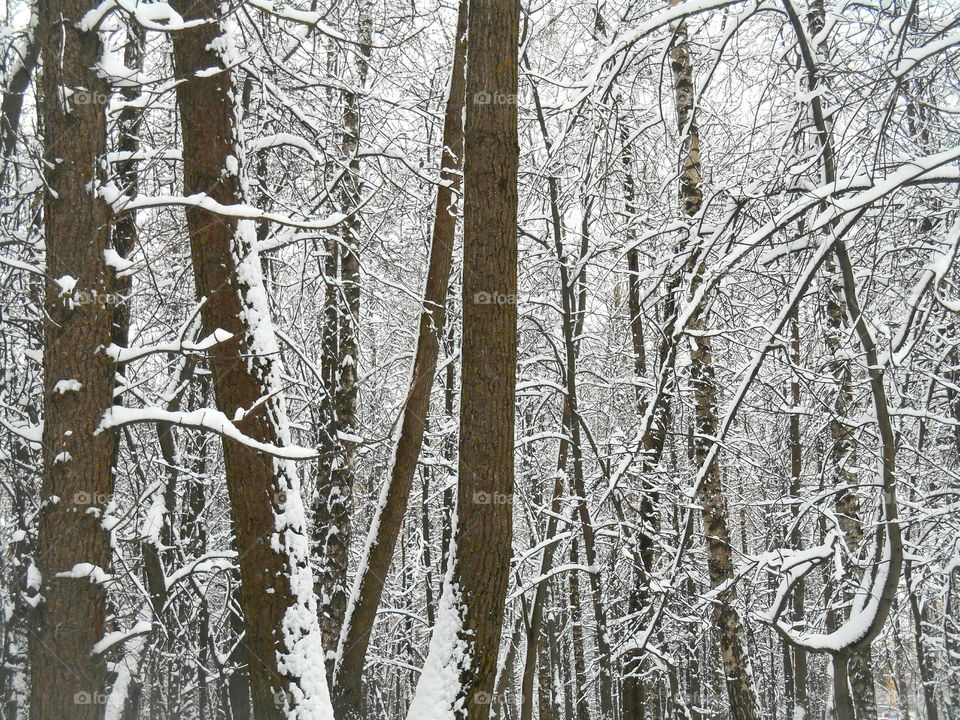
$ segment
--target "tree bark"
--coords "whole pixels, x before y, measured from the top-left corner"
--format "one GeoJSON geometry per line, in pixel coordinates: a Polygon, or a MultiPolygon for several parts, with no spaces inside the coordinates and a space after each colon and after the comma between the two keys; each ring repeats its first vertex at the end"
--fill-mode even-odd
{"type": "MultiPolygon", "coordinates": [[[[225,437],[223,444],[226,478],[240,566],[242,608],[245,622],[244,644],[249,665],[253,711],[258,720],[281,720],[294,711],[328,720],[333,717],[324,675],[311,669],[324,661],[299,482],[294,466],[225,437]]],[[[262,282],[260,262],[254,244],[255,224],[190,206],[186,211],[197,295],[202,300],[201,317],[206,334],[222,328],[233,335],[210,350],[210,365],[216,405],[250,438],[277,446],[290,443],[283,397],[279,383],[282,371],[262,282]]],[[[234,84],[221,51],[224,33],[216,0],[176,0],[172,6],[186,19],[206,22],[173,34],[174,67],[181,80],[177,87],[183,143],[185,195],[202,193],[224,206],[244,202],[240,173],[239,121],[233,108],[234,84]]]]}
{"type": "Polygon", "coordinates": [[[456,624],[456,644],[435,633],[424,671],[408,716],[412,720],[424,715],[436,701],[446,707],[435,710],[462,720],[487,720],[490,714],[511,558],[517,332],[517,176],[519,156],[517,110],[519,3],[515,0],[471,0],[468,6],[468,36],[464,146],[464,203],[463,323],[457,516],[448,572],[438,612],[438,626],[456,624]],[[437,701],[425,685],[438,668],[454,664],[458,675],[457,687],[437,701]]]}
{"type": "MultiPolygon", "coordinates": [[[[719,463],[711,461],[699,489],[707,551],[708,569],[712,588],[722,588],[712,609],[713,629],[720,648],[731,716],[735,720],[753,720],[758,717],[757,700],[736,603],[737,599],[729,524],[729,513],[719,463]]],[[[680,172],[680,203],[682,214],[693,219],[700,213],[702,201],[699,133],[695,116],[695,90],[692,61],[685,20],[677,26],[671,54],[678,128],[683,144],[680,172]]],[[[706,309],[700,309],[691,319],[691,383],[694,393],[696,434],[694,440],[694,458],[697,467],[705,464],[718,429],[718,391],[713,364],[712,338],[707,333],[706,309]]],[[[692,272],[691,291],[695,292],[701,283],[705,267],[696,259],[687,269],[692,272]]]]}
{"type": "Polygon", "coordinates": [[[519,4],[517,0],[470,0],[468,7],[468,37],[464,142],[464,199],[463,320],[459,471],[453,583],[459,590],[464,618],[460,638],[469,649],[469,661],[459,674],[465,709],[460,714],[469,720],[486,720],[491,704],[480,702],[482,693],[489,694],[494,684],[512,549],[512,503],[499,501],[504,497],[512,499],[514,478],[514,439],[517,342],[517,179],[519,152],[517,107],[519,4]]]}
{"type": "Polygon", "coordinates": [[[112,311],[103,304],[73,302],[80,293],[112,293],[115,279],[105,263],[104,251],[109,249],[109,208],[95,193],[104,179],[102,165],[106,149],[106,82],[93,71],[103,52],[98,32],[80,29],[79,22],[91,7],[86,0],[40,0],[38,35],[45,67],[39,89],[44,145],[45,177],[49,190],[44,197],[46,268],[44,343],[44,407],[42,492],[35,563],[41,577],[40,602],[30,624],[31,720],[94,720],[99,717],[106,673],[105,657],[91,652],[105,632],[106,575],[111,559],[109,532],[100,523],[112,492],[111,459],[115,442],[113,432],[97,432],[102,417],[113,401],[115,366],[101,350],[110,343],[112,311]]]}

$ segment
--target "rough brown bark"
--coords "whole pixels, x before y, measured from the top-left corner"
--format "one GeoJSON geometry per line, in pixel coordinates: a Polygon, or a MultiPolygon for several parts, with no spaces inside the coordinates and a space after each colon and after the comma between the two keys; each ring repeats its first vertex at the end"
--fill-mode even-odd
{"type": "MultiPolygon", "coordinates": [[[[713,629],[720,649],[731,716],[735,720],[754,720],[757,716],[757,698],[749,666],[739,614],[736,607],[737,594],[735,588],[728,506],[723,486],[721,467],[718,462],[710,462],[699,488],[698,497],[701,503],[711,588],[722,588],[712,609],[713,629]]],[[[683,144],[680,168],[680,204],[683,215],[693,218],[700,213],[702,202],[699,131],[696,124],[693,64],[685,21],[681,21],[676,28],[671,54],[678,128],[683,144]]],[[[691,385],[694,391],[695,419],[694,458],[697,467],[705,464],[718,429],[718,390],[713,363],[712,339],[707,331],[706,309],[700,309],[691,319],[691,385]]],[[[700,285],[705,268],[700,261],[687,268],[692,273],[691,290],[695,292],[700,285]]]]}
{"type": "Polygon", "coordinates": [[[455,194],[459,188],[459,173],[463,142],[464,71],[466,47],[467,2],[462,2],[459,14],[451,82],[444,123],[441,180],[437,193],[430,258],[411,382],[405,404],[390,477],[371,522],[371,533],[375,539],[361,568],[352,595],[356,603],[348,612],[341,637],[339,662],[335,672],[334,696],[344,720],[362,717],[363,711],[362,674],[367,647],[398,536],[403,525],[413,479],[422,445],[439,351],[440,336],[445,324],[447,295],[457,219],[455,212],[455,194]]]}
{"type": "Polygon", "coordinates": [[[92,69],[101,57],[101,41],[96,31],[82,31],[77,24],[91,6],[84,0],[42,0],[39,4],[39,42],[42,48],[44,71],[39,88],[48,192],[43,196],[47,271],[44,334],[44,413],[42,495],[35,563],[42,577],[41,601],[30,623],[31,699],[30,715],[33,720],[96,720],[106,673],[105,658],[90,651],[104,635],[106,590],[101,575],[110,569],[110,540],[100,521],[112,491],[111,459],[114,445],[113,432],[97,432],[103,414],[113,402],[114,365],[100,350],[110,342],[111,311],[100,303],[75,303],[57,279],[76,278],[73,292],[112,293],[114,276],[105,264],[104,251],[109,248],[109,209],[89,186],[104,181],[101,163],[106,150],[105,102],[84,102],[86,89],[97,100],[106,97],[108,86],[92,69]]]}
{"type": "MultiPolygon", "coordinates": [[[[249,666],[253,711],[258,720],[281,720],[293,704],[326,719],[330,709],[325,684],[309,672],[308,663],[323,661],[306,548],[298,479],[291,465],[230,439],[223,439],[223,453],[241,577],[240,601],[245,621],[244,643],[249,666]],[[293,664],[283,662],[294,647],[304,660],[293,664]]],[[[200,314],[206,334],[222,328],[233,336],[210,349],[210,367],[217,408],[233,419],[247,437],[277,446],[287,442],[284,400],[275,382],[280,370],[278,356],[254,345],[251,323],[267,312],[258,259],[251,241],[256,232],[252,224],[243,227],[233,218],[190,205],[186,211],[197,295],[204,301],[200,314]]],[[[203,19],[207,22],[173,34],[174,66],[180,81],[177,90],[184,150],[184,190],[187,195],[201,193],[226,206],[243,202],[238,166],[240,155],[233,104],[234,85],[218,49],[223,32],[217,0],[177,0],[172,6],[187,19],[203,19]],[[218,67],[218,74],[197,72],[218,67]]]]}
{"type": "Polygon", "coordinates": [[[512,498],[514,477],[514,419],[517,342],[517,175],[519,156],[517,110],[519,2],[515,0],[470,0],[468,11],[468,49],[464,143],[464,201],[463,323],[457,518],[452,574],[453,587],[458,588],[463,622],[459,639],[467,645],[469,660],[459,675],[464,708],[457,715],[468,720],[487,720],[491,704],[482,701],[493,690],[512,550],[512,504],[500,498],[512,498]]]}

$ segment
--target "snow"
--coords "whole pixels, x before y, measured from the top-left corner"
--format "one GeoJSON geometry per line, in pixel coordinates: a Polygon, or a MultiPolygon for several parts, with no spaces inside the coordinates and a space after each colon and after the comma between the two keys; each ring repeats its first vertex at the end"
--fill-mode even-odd
{"type": "Polygon", "coordinates": [[[462,636],[463,628],[463,610],[459,588],[454,584],[453,575],[457,553],[456,537],[457,513],[453,512],[450,546],[446,571],[427,657],[420,675],[414,696],[407,713],[407,720],[456,720],[457,712],[462,708],[464,700],[460,695],[461,689],[460,674],[469,667],[468,645],[462,636]]]}
{"type": "Polygon", "coordinates": [[[96,433],[112,428],[129,424],[149,422],[165,422],[176,425],[209,430],[236,441],[254,449],[279,457],[295,460],[303,460],[317,457],[317,452],[313,449],[287,444],[275,445],[258,441],[243,434],[222,412],[212,409],[202,409],[191,411],[168,411],[157,407],[139,408],[112,406],[105,411],[96,433]]]}
{"type": "Polygon", "coordinates": [[[131,199],[125,199],[119,195],[111,199],[103,193],[101,187],[101,195],[114,206],[115,211],[123,211],[170,206],[197,207],[221,215],[240,219],[272,221],[278,224],[305,229],[322,229],[333,228],[341,224],[346,216],[344,213],[336,212],[330,213],[326,218],[318,220],[299,220],[275,213],[268,212],[245,203],[223,205],[201,192],[187,196],[175,195],[137,196],[131,199]]]}
{"type": "Polygon", "coordinates": [[[149,621],[152,613],[150,603],[144,603],[139,614],[141,619],[134,628],[146,623],[147,629],[144,633],[132,635],[126,638],[127,650],[121,660],[114,665],[113,669],[116,674],[111,689],[104,711],[104,720],[123,720],[123,714],[134,678],[139,672],[141,656],[147,645],[147,635],[152,626],[149,621]]]}
{"type": "Polygon", "coordinates": [[[201,21],[186,22],[167,2],[155,2],[147,3],[140,0],[103,0],[94,9],[90,10],[78,24],[79,30],[90,31],[98,27],[108,14],[117,9],[121,9],[135,19],[137,23],[149,29],[161,31],[170,30],[181,30],[198,25],[201,21]]]}
{"type": "Polygon", "coordinates": [[[227,331],[219,328],[197,342],[186,341],[162,343],[147,346],[128,348],[123,348],[111,343],[104,351],[106,355],[117,362],[130,362],[155,353],[192,353],[205,352],[215,346],[231,339],[234,335],[227,331]]]}
{"type": "Polygon", "coordinates": [[[126,272],[134,265],[134,263],[120,256],[118,252],[111,248],[107,248],[103,252],[106,265],[114,269],[118,277],[122,277],[131,274],[126,272]]]}
{"type": "Polygon", "coordinates": [[[108,633],[99,641],[94,646],[91,652],[95,655],[104,653],[129,640],[149,633],[152,629],[152,624],[146,620],[140,620],[133,627],[127,630],[120,630],[108,633]]]}
{"type": "Polygon", "coordinates": [[[65,275],[54,281],[61,289],[61,296],[67,295],[71,293],[75,287],[78,281],[77,279],[69,275],[65,275]]]}
{"type": "Polygon", "coordinates": [[[93,584],[103,585],[111,581],[113,577],[98,566],[88,563],[76,563],[70,570],[56,573],[55,577],[65,579],[87,579],[93,584]]]}
{"type": "Polygon", "coordinates": [[[64,379],[56,382],[53,388],[53,392],[57,394],[65,394],[69,392],[78,392],[82,389],[82,385],[77,379],[64,379]]]}

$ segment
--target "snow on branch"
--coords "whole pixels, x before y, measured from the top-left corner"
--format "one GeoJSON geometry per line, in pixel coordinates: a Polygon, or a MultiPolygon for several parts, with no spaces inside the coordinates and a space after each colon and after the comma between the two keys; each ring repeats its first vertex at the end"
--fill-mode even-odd
{"type": "Polygon", "coordinates": [[[105,350],[105,354],[118,363],[126,363],[155,353],[199,353],[204,352],[215,346],[231,339],[234,334],[222,329],[217,329],[211,334],[197,342],[183,340],[176,342],[159,343],[154,345],[129,348],[123,348],[111,343],[105,350]]]}
{"type": "Polygon", "coordinates": [[[313,449],[295,445],[277,445],[258,441],[242,433],[222,412],[212,409],[203,409],[173,412],[158,408],[133,408],[113,406],[106,410],[96,433],[112,428],[137,423],[150,423],[163,422],[178,426],[211,431],[261,452],[285,459],[294,460],[304,460],[318,457],[318,453],[313,449]]]}

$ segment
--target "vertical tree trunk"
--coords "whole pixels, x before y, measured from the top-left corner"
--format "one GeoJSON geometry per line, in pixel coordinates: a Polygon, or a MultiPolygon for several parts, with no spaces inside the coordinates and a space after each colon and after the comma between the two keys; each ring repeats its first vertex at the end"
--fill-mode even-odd
{"type": "Polygon", "coordinates": [[[463,608],[463,623],[458,637],[468,646],[468,662],[460,671],[461,696],[466,710],[460,714],[469,720],[487,720],[490,704],[478,701],[493,689],[512,549],[512,503],[499,500],[504,497],[512,499],[514,475],[514,420],[517,342],[517,177],[519,152],[517,107],[519,0],[470,0],[468,7],[468,36],[463,176],[464,190],[463,326],[457,519],[452,574],[463,608]],[[482,103],[483,94],[493,102],[482,103]]]}
{"type": "MultiPolygon", "coordinates": [[[[574,695],[573,700],[576,712],[575,720],[588,720],[590,713],[589,703],[585,686],[586,674],[586,666],[583,633],[582,612],[578,571],[574,570],[569,573],[569,598],[571,633],[571,640],[574,669],[574,695]]],[[[574,566],[580,563],[577,536],[573,536],[570,548],[570,564],[574,566]]]]}
{"type": "MultiPolygon", "coordinates": [[[[586,559],[591,570],[589,574],[598,653],[600,710],[603,718],[611,717],[613,710],[612,676],[609,668],[611,655],[607,630],[606,613],[603,603],[602,581],[596,556],[594,528],[587,502],[584,480],[580,420],[577,397],[576,361],[578,347],[574,306],[574,288],[568,268],[568,259],[564,245],[559,195],[559,179],[552,174],[547,177],[548,183],[552,234],[559,267],[562,317],[561,322],[564,345],[564,358],[563,377],[566,388],[565,414],[568,420],[567,430],[570,434],[569,446],[572,462],[572,489],[578,499],[577,508],[586,559]]],[[[536,86],[531,84],[538,121],[548,158],[553,149],[536,86]]]]}
{"type": "Polygon", "coordinates": [[[334,697],[344,720],[352,720],[363,716],[362,670],[371,633],[398,536],[403,525],[413,479],[422,445],[439,351],[440,336],[445,325],[447,296],[456,226],[455,194],[459,188],[459,172],[463,142],[464,75],[466,44],[467,2],[460,6],[449,96],[444,120],[441,180],[437,193],[430,258],[412,377],[405,404],[390,477],[371,520],[367,556],[362,559],[352,594],[353,604],[348,607],[339,649],[334,685],[334,697]]]}
{"type": "MultiPolygon", "coordinates": [[[[336,370],[327,391],[332,396],[334,416],[332,446],[335,451],[328,482],[322,486],[320,501],[326,504],[325,520],[329,526],[324,535],[320,564],[321,614],[328,678],[333,676],[337,648],[347,611],[347,578],[351,529],[352,496],[354,488],[354,461],[357,432],[357,388],[358,336],[360,309],[360,278],[359,249],[361,225],[357,210],[360,203],[362,183],[358,153],[360,146],[360,110],[357,90],[365,86],[371,47],[372,22],[367,12],[367,4],[360,6],[356,88],[349,86],[341,92],[342,107],[340,153],[345,166],[339,195],[340,209],[347,217],[338,229],[340,243],[336,253],[331,255],[339,260],[339,282],[328,283],[328,297],[324,308],[335,308],[336,370]]],[[[334,328],[327,325],[324,332],[333,333],[334,328]]]]}
{"type": "Polygon", "coordinates": [[[71,299],[79,293],[112,293],[114,280],[103,255],[109,248],[109,209],[97,195],[106,147],[106,82],[93,71],[103,52],[98,32],[79,29],[80,20],[91,7],[87,0],[40,0],[38,35],[45,67],[39,89],[44,138],[45,177],[49,190],[44,197],[46,268],[44,343],[44,406],[42,486],[35,565],[42,578],[39,594],[43,597],[31,622],[30,656],[32,675],[30,716],[34,720],[94,720],[100,716],[106,671],[105,657],[91,652],[104,633],[107,572],[111,561],[109,534],[100,521],[112,492],[111,460],[114,446],[113,432],[97,432],[103,413],[112,405],[115,366],[101,350],[110,343],[112,312],[100,302],[76,303],[71,299]]]}
{"type": "MultiPolygon", "coordinates": [[[[719,462],[711,462],[699,489],[707,548],[708,569],[712,588],[724,587],[712,609],[713,628],[720,648],[731,716],[735,720],[754,720],[757,716],[757,698],[746,652],[739,614],[736,608],[736,594],[728,509],[719,462]]],[[[685,20],[678,24],[671,54],[678,128],[683,144],[680,174],[680,203],[682,213],[691,219],[700,213],[702,201],[699,134],[695,116],[695,90],[692,61],[685,20]]],[[[694,439],[694,458],[698,467],[704,466],[718,428],[718,391],[713,364],[712,338],[707,333],[706,309],[700,309],[690,321],[692,347],[690,376],[694,394],[696,435],[694,439]]],[[[696,259],[687,270],[693,273],[690,289],[694,292],[699,287],[705,267],[696,259]]]]}
{"type": "MultiPolygon", "coordinates": [[[[547,580],[537,584],[531,606],[526,642],[524,662],[521,684],[521,697],[520,720],[531,720],[533,716],[533,708],[534,682],[537,677],[537,668],[540,654],[537,649],[541,646],[541,633],[544,621],[544,612],[550,584],[547,580]]],[[[568,444],[565,437],[559,441],[557,469],[554,481],[546,530],[542,541],[547,543],[543,550],[538,576],[542,578],[551,570],[557,543],[551,541],[557,533],[558,519],[562,510],[562,497],[567,464],[568,444]]],[[[569,423],[569,413],[568,406],[565,402],[561,429],[566,429],[569,423]]],[[[542,672],[539,675],[541,686],[545,677],[549,682],[550,676],[542,672]]],[[[540,710],[541,719],[544,714],[544,704],[541,693],[540,710]]],[[[552,692],[550,688],[540,687],[542,692],[552,692]]]]}
{"type": "Polygon", "coordinates": [[[464,226],[462,366],[457,517],[448,571],[429,654],[408,716],[412,720],[425,716],[486,720],[490,713],[511,557],[517,331],[517,174],[519,157],[517,111],[519,2],[512,0],[471,0],[468,7],[468,36],[464,146],[464,226]],[[448,678],[444,688],[435,693],[438,675],[448,678]]]}
{"type": "MultiPolygon", "coordinates": [[[[788,443],[790,463],[790,482],[786,492],[792,502],[790,507],[791,531],[788,541],[791,548],[799,549],[801,545],[801,534],[798,522],[800,510],[796,500],[800,497],[802,469],[802,445],[800,421],[801,389],[796,370],[791,377],[788,388],[788,400],[791,410],[788,427],[788,443]]],[[[807,656],[804,648],[794,647],[783,639],[781,648],[783,653],[786,708],[786,717],[791,720],[796,716],[806,718],[809,712],[807,696],[807,656]]],[[[798,317],[796,312],[791,321],[791,337],[789,351],[789,358],[794,367],[799,367],[801,360],[801,350],[798,317]]],[[[804,600],[805,582],[801,579],[796,585],[791,602],[791,609],[794,619],[804,618],[804,600]]]]}
{"type": "MultiPolygon", "coordinates": [[[[323,654],[299,482],[293,463],[276,459],[232,439],[223,439],[223,451],[240,568],[242,608],[245,622],[244,642],[249,663],[253,709],[258,720],[281,720],[292,713],[329,720],[333,717],[324,674],[315,669],[323,666],[323,654]]],[[[254,245],[255,225],[189,205],[187,216],[197,294],[204,302],[200,313],[206,333],[223,328],[233,336],[210,350],[210,364],[216,404],[250,438],[278,446],[290,443],[280,379],[282,371],[262,282],[260,262],[254,245]]],[[[239,124],[233,108],[234,85],[223,54],[224,36],[216,0],[176,0],[173,8],[187,19],[206,22],[173,34],[174,67],[182,81],[177,87],[183,142],[185,194],[202,193],[224,206],[243,202],[239,124]]]]}

